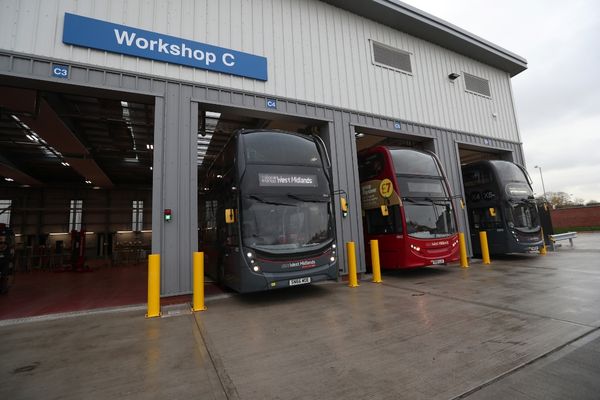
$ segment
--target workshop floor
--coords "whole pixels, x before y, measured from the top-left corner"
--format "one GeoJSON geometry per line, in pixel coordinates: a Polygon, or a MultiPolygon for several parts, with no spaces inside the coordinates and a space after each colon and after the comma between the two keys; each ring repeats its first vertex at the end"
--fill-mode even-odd
{"type": "MultiPolygon", "coordinates": [[[[90,261],[91,271],[83,272],[55,272],[39,270],[18,273],[14,283],[7,294],[0,296],[0,320],[37,316],[51,314],[131,305],[144,304],[147,300],[147,263],[131,264],[113,267],[104,266],[102,262],[90,261]]],[[[163,299],[162,304],[169,304],[189,301],[190,295],[163,299]]],[[[206,295],[221,293],[221,289],[213,284],[206,284],[206,295]]]]}
{"type": "Polygon", "coordinates": [[[545,256],[534,255],[510,256],[492,260],[490,267],[474,261],[468,270],[454,266],[430,268],[417,271],[384,273],[382,285],[363,280],[358,288],[352,289],[341,283],[318,284],[264,293],[207,297],[207,311],[191,314],[188,306],[163,307],[163,318],[145,319],[143,310],[124,310],[68,318],[29,322],[0,321],[0,352],[2,358],[0,398],[122,399],[155,398],[248,399],[501,399],[537,400],[598,399],[600,366],[600,234],[581,235],[575,242],[545,256]]]}

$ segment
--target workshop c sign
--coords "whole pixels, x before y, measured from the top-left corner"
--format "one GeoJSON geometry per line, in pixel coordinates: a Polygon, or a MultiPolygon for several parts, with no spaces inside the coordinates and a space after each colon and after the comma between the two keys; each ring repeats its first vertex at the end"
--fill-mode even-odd
{"type": "Polygon", "coordinates": [[[67,44],[102,50],[181,65],[266,81],[267,77],[267,58],[167,35],[71,14],[65,12],[63,42],[67,44]]]}

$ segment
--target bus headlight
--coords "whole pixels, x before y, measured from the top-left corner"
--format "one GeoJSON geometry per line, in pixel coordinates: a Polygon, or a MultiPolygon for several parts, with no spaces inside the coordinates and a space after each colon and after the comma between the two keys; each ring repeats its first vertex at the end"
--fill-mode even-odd
{"type": "Polygon", "coordinates": [[[336,244],[334,244],[336,243],[332,244],[332,248],[335,249],[336,248],[336,244]]]}
{"type": "Polygon", "coordinates": [[[335,261],[335,257],[331,256],[333,257],[330,257],[330,261],[333,262],[335,261]]]}
{"type": "Polygon", "coordinates": [[[260,267],[258,265],[254,265],[254,266],[253,268],[254,272],[258,272],[260,271],[260,267]]]}
{"type": "Polygon", "coordinates": [[[253,256],[252,252],[249,252],[246,254],[248,258],[252,258],[253,256]]]}
{"type": "Polygon", "coordinates": [[[416,246],[412,244],[410,245],[411,249],[412,249],[418,252],[420,252],[420,250],[421,250],[419,246],[416,246]]]}

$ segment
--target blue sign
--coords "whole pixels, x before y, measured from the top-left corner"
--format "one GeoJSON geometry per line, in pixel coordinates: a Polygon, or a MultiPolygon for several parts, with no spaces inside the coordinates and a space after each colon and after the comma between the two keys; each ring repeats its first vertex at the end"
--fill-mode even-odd
{"type": "Polygon", "coordinates": [[[69,74],[69,70],[68,66],[62,65],[56,65],[55,63],[52,67],[51,76],[53,77],[67,79],[69,74]]]}
{"type": "Polygon", "coordinates": [[[394,129],[401,129],[401,123],[399,121],[395,121],[394,124],[394,129]]]}
{"type": "Polygon", "coordinates": [[[266,81],[267,77],[267,59],[263,57],[176,37],[67,13],[65,14],[63,42],[67,44],[102,50],[181,65],[266,81]]]}
{"type": "Polygon", "coordinates": [[[277,109],[277,103],[276,99],[266,99],[266,107],[269,108],[273,109],[277,109]]]}

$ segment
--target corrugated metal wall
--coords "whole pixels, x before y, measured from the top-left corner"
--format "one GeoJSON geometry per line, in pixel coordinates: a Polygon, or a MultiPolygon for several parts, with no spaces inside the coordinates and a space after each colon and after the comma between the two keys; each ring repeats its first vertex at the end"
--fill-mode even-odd
{"type": "Polygon", "coordinates": [[[315,0],[95,0],[0,0],[0,49],[151,75],[306,101],[477,134],[492,138],[518,142],[519,138],[512,100],[509,74],[393,29],[315,0]],[[64,12],[73,13],[265,56],[268,60],[269,81],[264,82],[142,59],[64,45],[62,39],[64,12]],[[411,75],[372,65],[369,39],[411,52],[413,71],[411,75]],[[451,83],[446,76],[451,72],[469,73],[489,80],[492,96],[488,98],[465,92],[463,76],[451,83]]]}
{"type": "MultiPolygon", "coordinates": [[[[318,107],[311,103],[279,100],[276,110],[267,109],[264,95],[182,82],[170,82],[163,79],[68,63],[70,74],[69,80],[51,78],[52,61],[39,57],[34,58],[0,52],[0,74],[17,79],[34,79],[62,90],[86,89],[92,93],[96,88],[141,93],[155,97],[155,127],[152,214],[152,252],[161,254],[162,295],[188,294],[191,289],[191,253],[197,249],[197,173],[195,137],[198,127],[198,103],[220,105],[259,112],[264,116],[268,112],[320,121],[322,135],[331,151],[335,189],[343,192],[350,202],[349,216],[343,219],[337,212],[336,225],[339,246],[348,241],[356,242],[360,272],[365,270],[364,250],[355,136],[355,127],[366,127],[372,132],[400,138],[410,137],[426,142],[429,149],[435,150],[441,160],[455,194],[462,194],[462,187],[458,146],[462,144],[475,148],[504,152],[507,157],[522,164],[523,158],[521,144],[403,121],[401,129],[395,129],[395,119],[364,113],[358,113],[332,107],[318,107]],[[172,208],[175,216],[171,222],[165,222],[162,217],[163,208],[172,208]]],[[[459,227],[469,237],[465,211],[459,214],[459,227]]],[[[346,261],[344,252],[340,251],[339,263],[341,275],[346,273],[346,261]]],[[[454,206],[459,209],[458,198],[454,206]]]]}

